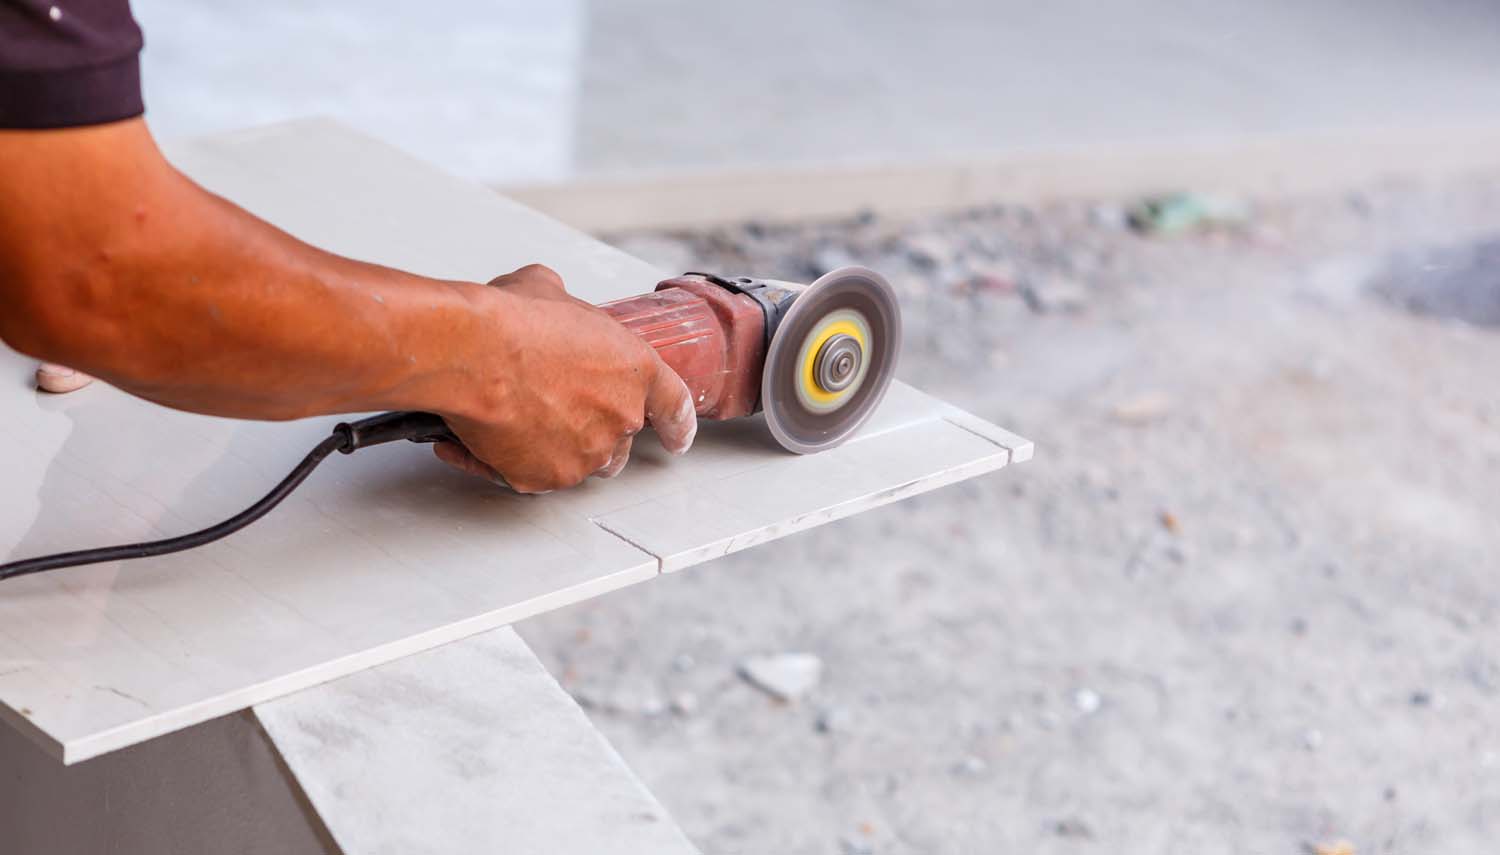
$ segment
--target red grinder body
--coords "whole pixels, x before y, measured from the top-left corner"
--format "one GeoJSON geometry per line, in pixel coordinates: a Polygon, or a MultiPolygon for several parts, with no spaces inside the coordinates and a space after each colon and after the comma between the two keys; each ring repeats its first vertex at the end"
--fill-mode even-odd
{"type": "Polygon", "coordinates": [[[735,418],[755,413],[759,403],[762,373],[768,340],[766,310],[754,297],[726,286],[726,280],[697,274],[687,274],[660,282],[654,292],[603,304],[599,307],[651,346],[688,385],[698,417],[714,420],[735,418]]]}

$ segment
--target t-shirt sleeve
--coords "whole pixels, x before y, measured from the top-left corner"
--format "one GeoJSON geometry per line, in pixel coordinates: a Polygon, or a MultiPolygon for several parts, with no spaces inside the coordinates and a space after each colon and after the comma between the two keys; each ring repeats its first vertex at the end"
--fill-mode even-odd
{"type": "Polygon", "coordinates": [[[128,0],[0,0],[0,128],[19,129],[61,128],[110,122],[141,115],[144,110],[140,87],[139,54],[143,43],[140,29],[131,15],[128,0]]]}

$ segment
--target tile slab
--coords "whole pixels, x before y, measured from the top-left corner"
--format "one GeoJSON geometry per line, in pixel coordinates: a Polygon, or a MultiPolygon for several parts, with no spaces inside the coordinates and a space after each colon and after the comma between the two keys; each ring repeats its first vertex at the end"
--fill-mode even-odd
{"type": "Polygon", "coordinates": [[[258,705],[253,710],[343,855],[451,855],[476,852],[503,852],[509,855],[696,855],[696,850],[666,812],[513,630],[505,627],[258,705]]]}
{"type": "MultiPolygon", "coordinates": [[[[774,445],[758,418],[703,426],[693,453],[674,459],[646,436],[620,478],[540,497],[520,497],[448,471],[423,450],[404,444],[333,457],[268,518],[226,540],[194,551],[150,560],[79,568],[0,583],[0,716],[66,763],[75,762],[488,629],[1029,457],[1030,443],[898,382],[859,437],[839,449],[808,457],[789,456],[774,445]]],[[[217,522],[261,495],[337,422],[330,417],[276,425],[174,413],[100,384],[62,398],[37,394],[30,386],[31,360],[0,350],[0,560],[163,536],[217,522]]],[[[304,239],[336,252],[436,276],[481,280],[536,260],[557,268],[576,294],[596,302],[649,289],[664,273],[491,192],[462,182],[335,124],[311,120],[168,147],[169,157],[198,181],[304,239]]]]}

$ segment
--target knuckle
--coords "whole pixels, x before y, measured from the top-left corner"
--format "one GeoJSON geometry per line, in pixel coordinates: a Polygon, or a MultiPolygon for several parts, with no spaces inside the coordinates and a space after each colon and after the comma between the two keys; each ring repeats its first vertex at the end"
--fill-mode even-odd
{"type": "Polygon", "coordinates": [[[560,275],[553,269],[543,264],[533,263],[518,269],[517,274],[523,277],[537,279],[558,287],[562,287],[563,281],[560,275]]]}
{"type": "Polygon", "coordinates": [[[557,464],[552,467],[548,479],[549,484],[548,489],[562,489],[571,487],[583,481],[591,472],[586,461],[578,460],[567,464],[557,464]]]}

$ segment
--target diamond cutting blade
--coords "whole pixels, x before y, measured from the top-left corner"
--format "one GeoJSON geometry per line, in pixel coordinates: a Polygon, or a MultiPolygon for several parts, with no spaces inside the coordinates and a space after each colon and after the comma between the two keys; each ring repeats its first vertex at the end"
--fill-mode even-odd
{"type": "Polygon", "coordinates": [[[900,310],[893,289],[881,275],[862,267],[844,267],[822,276],[800,293],[780,322],[767,353],[762,376],[761,401],[769,428],[781,446],[796,453],[814,453],[840,444],[866,420],[882,400],[894,373],[901,342],[900,310]]]}

